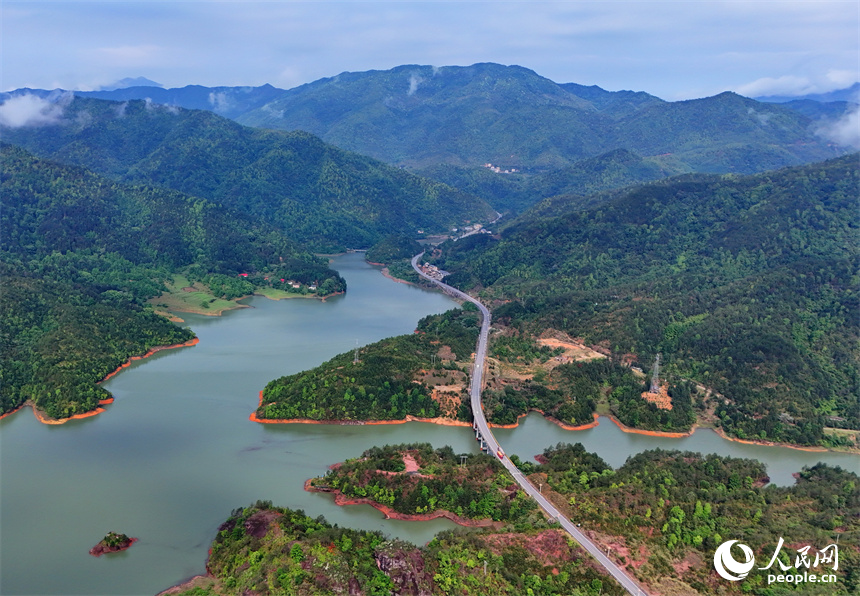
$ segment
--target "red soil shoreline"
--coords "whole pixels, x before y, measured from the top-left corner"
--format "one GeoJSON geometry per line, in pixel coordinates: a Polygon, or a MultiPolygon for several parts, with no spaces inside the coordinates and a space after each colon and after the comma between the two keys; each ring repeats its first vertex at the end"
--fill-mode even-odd
{"type": "Polygon", "coordinates": [[[613,416],[609,415],[608,418],[619,427],[619,429],[626,433],[639,434],[649,436],[669,438],[683,438],[691,436],[699,426],[694,424],[689,431],[683,432],[653,431],[650,430],[636,429],[626,426],[613,416]]]}
{"type": "Polygon", "coordinates": [[[418,284],[393,276],[390,272],[388,266],[384,266],[381,272],[383,276],[397,283],[401,283],[403,284],[416,286],[418,284]]]}
{"type": "MultiPolygon", "coordinates": [[[[14,410],[0,416],[0,420],[17,412],[26,407],[31,407],[35,416],[40,423],[51,425],[60,425],[72,420],[81,419],[91,417],[106,411],[102,406],[110,404],[114,402],[114,398],[110,397],[99,401],[99,407],[91,411],[73,415],[67,418],[56,419],[50,418],[47,414],[40,410],[29,400],[14,410]]],[[[148,350],[144,355],[131,357],[123,364],[103,378],[98,384],[102,383],[113,377],[124,369],[130,366],[132,361],[139,360],[147,358],[160,351],[170,349],[193,346],[200,342],[198,338],[194,338],[187,342],[171,345],[154,347],[148,350]]]]}
{"type": "Polygon", "coordinates": [[[320,490],[311,485],[312,479],[307,479],[304,484],[304,491],[334,494],[334,503],[339,506],[352,505],[370,505],[385,515],[386,519],[394,519],[402,521],[429,521],[434,519],[443,518],[465,527],[497,527],[503,524],[489,519],[475,520],[463,518],[446,510],[437,510],[431,513],[421,514],[405,514],[397,512],[386,506],[366,498],[347,498],[338,490],[320,490]]]}
{"type": "MultiPolygon", "coordinates": [[[[404,424],[410,422],[420,422],[436,424],[447,426],[472,426],[466,422],[440,418],[422,418],[409,415],[404,419],[396,420],[381,420],[353,421],[335,420],[325,421],[305,419],[264,419],[257,417],[255,410],[249,415],[249,420],[265,424],[317,424],[340,425],[381,425],[404,424]]],[[[621,430],[626,433],[665,438],[685,438],[690,436],[700,427],[695,423],[689,431],[679,432],[655,431],[631,428],[622,423],[612,415],[605,416],[621,430]]],[[[489,424],[492,428],[512,429],[519,427],[519,421],[533,411],[539,412],[548,420],[565,430],[574,431],[586,430],[599,426],[599,419],[601,415],[593,412],[593,422],[584,425],[574,426],[567,425],[538,409],[532,409],[526,413],[519,416],[516,423],[507,425],[489,424]]],[[[731,441],[755,445],[783,447],[811,452],[839,452],[821,447],[809,447],[764,441],[756,441],[746,440],[730,437],[721,429],[712,429],[722,438],[731,441]]],[[[260,390],[258,407],[262,406],[264,393],[260,390]]]]}
{"type": "MultiPolygon", "coordinates": [[[[249,415],[250,421],[266,424],[312,424],[335,425],[349,425],[353,426],[374,425],[403,424],[410,422],[423,422],[449,426],[465,426],[470,427],[471,425],[466,422],[450,420],[442,418],[422,418],[409,415],[404,419],[396,420],[375,420],[363,421],[341,420],[322,420],[300,419],[266,419],[257,417],[256,410],[249,415]]],[[[263,403],[263,391],[259,391],[259,400],[258,409],[263,403]]]]}
{"type": "Polygon", "coordinates": [[[199,343],[199,338],[195,338],[187,342],[172,345],[162,346],[157,346],[147,351],[144,355],[131,357],[123,364],[103,378],[99,383],[100,384],[111,378],[120,372],[125,368],[129,367],[132,361],[144,359],[149,357],[160,351],[170,349],[193,346],[199,343]]]}

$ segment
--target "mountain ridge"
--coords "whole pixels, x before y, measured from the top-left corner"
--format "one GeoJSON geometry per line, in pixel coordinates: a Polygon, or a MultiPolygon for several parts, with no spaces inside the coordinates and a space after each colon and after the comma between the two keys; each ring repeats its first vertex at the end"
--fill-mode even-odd
{"type": "Polygon", "coordinates": [[[496,213],[479,198],[372,159],[328,145],[310,133],[260,130],[247,127],[207,111],[184,109],[135,100],[120,103],[88,98],[74,98],[64,108],[63,117],[41,126],[4,127],[4,139],[42,157],[88,168],[124,182],[144,183],[173,189],[210,200],[227,208],[256,217],[264,215],[294,238],[325,252],[368,247],[391,232],[442,231],[464,222],[492,218],[496,213]]]}

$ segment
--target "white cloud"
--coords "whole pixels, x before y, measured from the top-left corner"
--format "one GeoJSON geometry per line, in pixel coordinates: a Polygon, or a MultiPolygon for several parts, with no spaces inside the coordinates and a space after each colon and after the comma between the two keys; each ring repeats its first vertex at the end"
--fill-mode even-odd
{"type": "Polygon", "coordinates": [[[412,96],[417,90],[420,85],[424,80],[423,78],[413,73],[410,75],[409,82],[409,87],[406,95],[412,96]]]}
{"type": "Polygon", "coordinates": [[[789,97],[810,94],[824,93],[848,87],[860,80],[860,73],[852,70],[829,69],[824,75],[817,74],[808,76],[786,75],[774,78],[766,77],[739,86],[734,89],[737,93],[749,97],[780,95],[789,97]]]}
{"type": "Polygon", "coordinates": [[[747,97],[752,97],[776,95],[783,95],[792,96],[818,92],[818,88],[806,77],[791,75],[787,75],[776,78],[765,77],[740,86],[735,89],[736,92],[747,97]]]}
{"type": "Polygon", "coordinates": [[[860,72],[853,70],[839,70],[833,69],[827,72],[826,78],[833,84],[835,89],[847,88],[860,80],[860,72]]]}
{"type": "Polygon", "coordinates": [[[29,94],[12,97],[0,105],[0,125],[15,128],[26,126],[40,126],[56,124],[62,120],[65,108],[73,98],[71,92],[50,97],[44,98],[29,94]]]}
{"type": "Polygon", "coordinates": [[[856,107],[837,121],[823,123],[816,132],[821,136],[834,142],[843,147],[850,147],[856,149],[860,149],[860,108],[856,107]]]}
{"type": "Polygon", "coordinates": [[[223,112],[229,109],[231,104],[230,100],[225,92],[210,92],[208,98],[209,102],[213,107],[214,111],[219,112],[223,112]]]}

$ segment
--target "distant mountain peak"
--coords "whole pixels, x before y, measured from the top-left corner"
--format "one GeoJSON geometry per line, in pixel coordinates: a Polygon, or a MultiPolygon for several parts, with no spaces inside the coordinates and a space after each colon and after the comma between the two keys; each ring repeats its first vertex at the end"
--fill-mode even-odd
{"type": "Polygon", "coordinates": [[[100,91],[111,91],[133,87],[138,87],[142,86],[164,88],[161,84],[153,81],[144,77],[126,77],[109,85],[100,87],[100,91]]]}
{"type": "Polygon", "coordinates": [[[756,101],[772,103],[786,103],[791,101],[806,100],[810,100],[820,102],[829,102],[844,101],[856,103],[860,103],[860,82],[856,82],[848,87],[827,92],[801,95],[772,95],[755,97],[756,101]]]}

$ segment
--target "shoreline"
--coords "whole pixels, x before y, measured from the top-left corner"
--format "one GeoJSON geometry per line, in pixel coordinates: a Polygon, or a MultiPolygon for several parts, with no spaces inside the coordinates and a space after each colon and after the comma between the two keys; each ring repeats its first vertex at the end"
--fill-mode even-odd
{"type": "Polygon", "coordinates": [[[381,264],[375,264],[383,267],[381,271],[382,275],[388,279],[396,283],[400,283],[413,286],[420,287],[418,284],[393,276],[390,271],[388,267],[381,264]]]}
{"type": "MultiPolygon", "coordinates": [[[[88,418],[95,416],[106,411],[103,406],[108,405],[113,403],[115,398],[112,396],[98,401],[98,407],[90,411],[78,414],[65,418],[52,418],[43,411],[38,408],[30,399],[17,408],[0,416],[0,420],[17,412],[26,407],[32,408],[34,415],[39,422],[49,425],[60,425],[73,420],[88,418]]],[[[132,361],[145,359],[160,351],[177,348],[194,346],[199,342],[199,338],[195,338],[180,344],[151,347],[144,355],[130,357],[126,362],[100,380],[96,384],[100,385],[120,372],[124,369],[130,366],[132,361]]]]}
{"type": "Polygon", "coordinates": [[[199,343],[199,338],[196,337],[184,343],[162,346],[158,346],[151,348],[144,354],[140,356],[131,356],[128,360],[106,376],[102,380],[97,382],[98,385],[108,380],[126,368],[130,366],[132,361],[141,360],[149,357],[160,351],[184,347],[190,347],[199,343]]]}
{"type": "MultiPolygon", "coordinates": [[[[519,427],[520,421],[532,412],[538,412],[547,420],[565,430],[572,431],[587,430],[599,426],[601,417],[606,417],[623,432],[661,438],[684,438],[692,436],[697,430],[706,428],[695,424],[687,432],[656,431],[632,428],[625,425],[612,415],[601,415],[593,412],[593,422],[577,426],[570,426],[537,409],[531,409],[524,414],[518,415],[516,423],[506,425],[488,424],[491,428],[512,429],[519,427]]],[[[405,424],[411,422],[420,422],[448,426],[471,427],[471,423],[445,418],[423,418],[407,415],[404,419],[390,420],[317,420],[299,418],[295,419],[266,419],[257,417],[255,409],[249,416],[250,421],[265,424],[311,424],[353,426],[405,424]]],[[[728,436],[722,429],[712,428],[714,432],[725,440],[747,444],[771,447],[784,447],[808,452],[859,453],[856,451],[842,451],[814,446],[803,446],[764,441],[745,440],[728,436]]],[[[262,406],[263,394],[260,390],[258,408],[262,406]]]]}
{"type": "Polygon", "coordinates": [[[547,414],[542,410],[535,408],[529,408],[526,413],[518,415],[516,423],[503,425],[501,424],[487,423],[491,428],[510,429],[514,429],[518,427],[521,419],[525,418],[532,412],[540,413],[545,419],[565,430],[574,431],[586,430],[600,426],[598,421],[599,415],[593,412],[593,421],[582,425],[572,426],[565,423],[547,414]]]}
{"type": "Polygon", "coordinates": [[[354,505],[369,505],[381,512],[386,518],[401,521],[430,521],[435,519],[444,518],[461,526],[481,528],[492,527],[499,527],[504,524],[490,519],[474,520],[461,517],[447,510],[437,510],[430,513],[418,514],[405,514],[395,511],[389,507],[367,498],[353,498],[345,497],[339,489],[329,490],[319,489],[311,485],[312,479],[307,479],[304,484],[304,491],[318,493],[333,494],[335,504],[339,506],[354,505]]]}
{"type": "MultiPolygon", "coordinates": [[[[250,295],[237,299],[240,300],[254,296],[259,296],[274,301],[298,299],[318,299],[324,302],[329,298],[340,295],[343,295],[347,292],[345,291],[335,292],[322,296],[302,294],[290,294],[286,296],[278,297],[274,297],[261,293],[256,292],[250,295]]],[[[241,307],[249,308],[251,306],[245,305],[241,305],[241,307]]],[[[231,309],[223,309],[225,311],[231,309]]]]}
{"type": "MultiPolygon", "coordinates": [[[[383,425],[404,424],[410,422],[422,422],[448,426],[460,426],[471,427],[470,423],[443,418],[439,417],[435,418],[423,418],[407,415],[405,419],[389,420],[316,420],[300,418],[292,419],[267,419],[258,417],[255,410],[249,415],[249,420],[255,422],[265,424],[310,424],[333,425],[350,426],[383,425]]],[[[263,391],[259,391],[259,401],[258,408],[263,404],[263,391]]]]}
{"type": "Polygon", "coordinates": [[[660,431],[655,431],[643,429],[638,429],[626,426],[615,417],[611,415],[604,415],[611,420],[619,429],[626,433],[665,438],[685,438],[691,436],[699,428],[697,424],[694,424],[689,431],[682,432],[660,431]]]}

